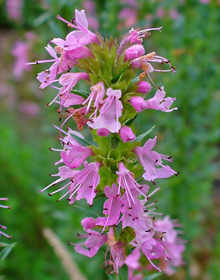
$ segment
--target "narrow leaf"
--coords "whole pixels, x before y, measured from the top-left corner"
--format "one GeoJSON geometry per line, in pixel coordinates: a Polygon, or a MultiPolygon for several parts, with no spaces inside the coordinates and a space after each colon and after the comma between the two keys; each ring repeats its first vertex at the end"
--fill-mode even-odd
{"type": "Polygon", "coordinates": [[[14,244],[11,244],[11,246],[8,246],[3,249],[0,253],[0,262],[3,262],[11,251],[13,247],[14,247],[16,243],[12,243],[14,244]]]}
{"type": "Polygon", "coordinates": [[[77,206],[78,205],[73,205],[74,207],[78,209],[82,212],[86,214],[88,216],[96,219],[97,218],[99,217],[97,214],[83,207],[77,206]]]}
{"type": "Polygon", "coordinates": [[[90,94],[90,93],[83,91],[73,90],[72,92],[75,94],[79,95],[87,99],[87,98],[90,94]]]}
{"type": "Polygon", "coordinates": [[[128,86],[130,86],[138,82],[139,82],[140,78],[139,80],[139,76],[138,76],[134,78],[133,77],[131,84],[128,86]]]}
{"type": "Polygon", "coordinates": [[[71,133],[71,136],[80,144],[85,147],[93,145],[91,143],[84,139],[71,133]]]}
{"type": "Polygon", "coordinates": [[[144,133],[140,135],[134,140],[131,142],[139,142],[151,132],[155,127],[155,124],[151,129],[144,133]]]}
{"type": "Polygon", "coordinates": [[[152,280],[158,278],[156,277],[163,275],[160,273],[161,272],[150,275],[143,279],[144,280],[152,280]]]}

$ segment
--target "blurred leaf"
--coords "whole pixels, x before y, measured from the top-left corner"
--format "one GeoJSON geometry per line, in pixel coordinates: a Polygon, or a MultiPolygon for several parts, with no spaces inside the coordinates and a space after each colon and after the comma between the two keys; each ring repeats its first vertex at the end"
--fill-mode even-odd
{"type": "Polygon", "coordinates": [[[33,25],[34,27],[38,27],[47,21],[54,16],[52,13],[45,12],[47,13],[44,13],[38,17],[33,21],[33,25]]]}
{"type": "Polygon", "coordinates": [[[151,132],[155,127],[155,124],[151,129],[144,133],[140,135],[134,140],[131,142],[139,142],[151,132]]]}
{"type": "Polygon", "coordinates": [[[7,247],[3,249],[0,253],[0,266],[2,263],[6,258],[11,251],[13,247],[14,247],[16,243],[12,243],[11,245],[7,245],[7,247]]]}
{"type": "Polygon", "coordinates": [[[143,279],[144,280],[151,280],[155,279],[163,274],[159,273],[156,273],[154,274],[153,274],[143,279]]]}
{"type": "Polygon", "coordinates": [[[93,145],[91,143],[84,139],[80,137],[75,135],[72,133],[71,132],[71,136],[80,144],[85,147],[93,145]]]}
{"type": "Polygon", "coordinates": [[[100,216],[95,213],[83,207],[77,206],[78,205],[73,205],[74,207],[78,209],[82,212],[86,214],[88,216],[96,219],[97,218],[100,216]]]}

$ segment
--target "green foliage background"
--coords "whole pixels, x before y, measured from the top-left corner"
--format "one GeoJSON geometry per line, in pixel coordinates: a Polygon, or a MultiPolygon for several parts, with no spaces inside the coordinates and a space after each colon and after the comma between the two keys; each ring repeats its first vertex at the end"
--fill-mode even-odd
{"type": "MultiPolygon", "coordinates": [[[[219,52],[220,40],[220,7],[216,0],[211,0],[209,4],[203,5],[199,0],[177,1],[153,1],[139,1],[138,20],[134,27],[146,28],[149,24],[153,27],[163,26],[162,33],[154,32],[145,42],[146,52],[156,51],[158,55],[166,57],[177,67],[177,73],[173,76],[169,73],[153,75],[154,82],[160,86],[164,85],[168,96],[177,97],[176,105],[180,109],[171,113],[165,113],[151,110],[142,112],[136,120],[139,135],[156,125],[149,137],[158,136],[157,152],[170,155],[174,158],[173,168],[180,172],[179,176],[163,180],[158,180],[157,184],[161,189],[156,195],[158,199],[158,211],[178,219],[183,225],[184,237],[187,241],[185,256],[186,265],[178,270],[176,275],[168,279],[206,279],[215,280],[220,278],[219,260],[220,256],[219,212],[220,200],[219,146],[220,134],[220,92],[219,88],[220,62],[219,52]],[[176,9],[180,16],[175,20],[170,18],[169,13],[170,9],[176,9]],[[161,19],[157,15],[158,8],[165,9],[165,16],[161,19]]],[[[25,32],[33,30],[38,36],[33,46],[31,60],[47,57],[44,47],[50,38],[64,37],[68,31],[66,25],[56,19],[56,13],[69,20],[73,17],[75,8],[82,9],[83,1],[63,0],[30,1],[24,0],[22,8],[23,17],[19,22],[8,20],[4,1],[0,1],[1,47],[1,59],[2,63],[0,83],[7,89],[0,96],[1,100],[0,105],[1,112],[0,125],[0,197],[8,197],[12,208],[8,210],[1,209],[1,223],[8,226],[7,233],[13,235],[11,242],[17,243],[3,264],[1,274],[8,280],[27,279],[69,279],[58,257],[43,235],[43,229],[49,226],[67,247],[67,241],[78,242],[76,232],[83,232],[79,221],[86,216],[74,206],[69,206],[66,201],[54,202],[59,197],[48,197],[46,193],[40,194],[39,191],[52,181],[47,173],[57,173],[57,168],[52,165],[59,159],[59,154],[49,152],[48,147],[60,147],[56,138],[57,132],[51,124],[59,125],[56,105],[47,108],[46,103],[52,101],[54,89],[38,90],[39,83],[35,80],[36,74],[44,69],[45,65],[36,67],[31,71],[25,73],[23,79],[19,81],[14,80],[12,74],[13,60],[10,51],[15,41],[24,39],[25,32]],[[31,117],[21,112],[18,105],[23,101],[33,101],[40,105],[40,114],[31,117]]],[[[100,25],[99,32],[104,36],[117,36],[119,40],[129,29],[120,31],[118,27],[122,23],[118,14],[125,5],[116,0],[106,1],[96,0],[95,5],[100,25]]],[[[87,280],[98,279],[107,279],[103,269],[104,250],[92,259],[76,254],[72,246],[67,248],[87,280]]],[[[102,208],[98,202],[92,211],[97,212],[102,208]]],[[[164,275],[158,279],[167,279],[164,275]]],[[[79,207],[86,204],[78,203],[79,207]]],[[[154,88],[149,96],[154,94],[154,88]]]]}

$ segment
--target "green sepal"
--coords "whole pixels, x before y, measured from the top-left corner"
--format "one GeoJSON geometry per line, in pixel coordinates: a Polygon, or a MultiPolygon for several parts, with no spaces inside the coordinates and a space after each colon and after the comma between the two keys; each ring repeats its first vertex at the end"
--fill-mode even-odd
{"type": "Polygon", "coordinates": [[[131,142],[139,142],[149,134],[155,127],[155,124],[153,127],[146,132],[140,135],[134,140],[131,142]]]}
{"type": "Polygon", "coordinates": [[[120,222],[116,227],[115,225],[114,229],[116,236],[117,241],[118,241],[122,230],[122,223],[120,222]]]}
{"type": "Polygon", "coordinates": [[[100,180],[100,182],[98,186],[97,187],[98,190],[103,191],[104,191],[105,186],[108,185],[110,187],[111,187],[113,183],[117,182],[117,175],[112,173],[111,172],[106,166],[102,166],[99,170],[100,180]]]}
{"type": "Polygon", "coordinates": [[[121,231],[119,239],[122,243],[127,244],[129,244],[135,237],[135,233],[134,229],[128,226],[123,229],[121,231]]]}

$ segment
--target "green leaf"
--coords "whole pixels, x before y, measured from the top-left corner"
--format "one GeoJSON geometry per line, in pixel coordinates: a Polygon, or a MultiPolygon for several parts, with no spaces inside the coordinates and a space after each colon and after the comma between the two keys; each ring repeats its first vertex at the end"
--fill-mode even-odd
{"type": "Polygon", "coordinates": [[[136,117],[128,119],[125,123],[126,126],[130,126],[134,121],[136,119],[137,115],[134,116],[136,117]]]}
{"type": "Polygon", "coordinates": [[[100,216],[95,213],[83,207],[77,206],[78,205],[73,205],[74,207],[78,209],[82,212],[86,214],[88,216],[96,219],[97,218],[100,216]]]}
{"type": "Polygon", "coordinates": [[[92,146],[92,144],[86,140],[82,138],[71,133],[71,136],[80,144],[85,147],[90,146],[92,146]]]}
{"type": "Polygon", "coordinates": [[[163,275],[160,273],[161,272],[150,275],[143,279],[144,280],[152,280],[158,278],[156,277],[163,275]]]}
{"type": "Polygon", "coordinates": [[[116,280],[116,278],[109,274],[107,274],[108,278],[111,280],[116,280]]]}
{"type": "Polygon", "coordinates": [[[54,16],[52,13],[44,13],[38,17],[34,20],[33,25],[35,27],[37,27],[41,25],[45,22],[47,21],[54,16]]]}
{"type": "Polygon", "coordinates": [[[133,79],[132,80],[131,84],[128,86],[130,86],[138,82],[139,82],[140,78],[139,80],[139,76],[138,76],[133,79]]]}
{"type": "Polygon", "coordinates": [[[79,95],[87,99],[90,94],[90,93],[82,91],[75,90],[71,91],[75,94],[79,95]]]}
{"type": "Polygon", "coordinates": [[[131,142],[139,142],[151,132],[155,127],[155,124],[151,129],[144,133],[140,135],[134,140],[131,142]]]}
{"type": "Polygon", "coordinates": [[[121,222],[116,226],[114,227],[117,239],[118,240],[121,233],[122,227],[122,223],[121,222]]]}
{"type": "Polygon", "coordinates": [[[13,247],[14,247],[16,243],[13,243],[9,246],[8,244],[7,247],[3,249],[0,253],[0,262],[3,262],[11,251],[13,247]]]}

